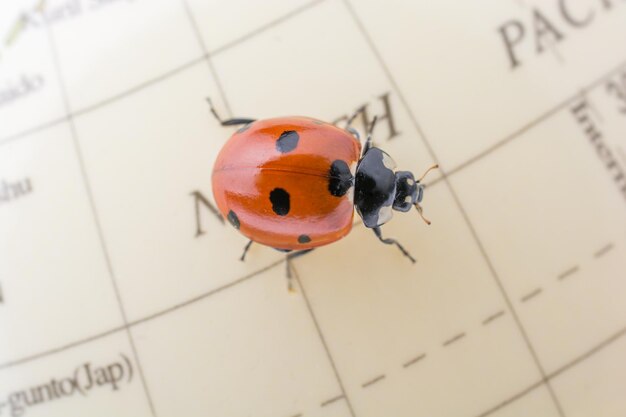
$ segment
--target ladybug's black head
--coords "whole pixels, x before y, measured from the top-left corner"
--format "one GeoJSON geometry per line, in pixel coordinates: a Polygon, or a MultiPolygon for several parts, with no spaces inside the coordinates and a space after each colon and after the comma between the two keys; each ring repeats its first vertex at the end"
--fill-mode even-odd
{"type": "Polygon", "coordinates": [[[424,187],[420,182],[421,178],[416,180],[411,172],[405,171],[395,171],[396,164],[385,152],[378,148],[374,147],[368,149],[356,168],[354,201],[357,212],[362,218],[366,227],[372,228],[382,225],[392,218],[392,209],[403,212],[408,212],[413,205],[421,215],[420,203],[423,197],[424,187]]]}
{"type": "Polygon", "coordinates": [[[397,171],[395,174],[395,183],[396,185],[395,196],[392,208],[398,211],[405,212],[409,211],[414,205],[421,202],[423,197],[424,186],[417,181],[415,179],[412,173],[407,171],[397,171]]]}

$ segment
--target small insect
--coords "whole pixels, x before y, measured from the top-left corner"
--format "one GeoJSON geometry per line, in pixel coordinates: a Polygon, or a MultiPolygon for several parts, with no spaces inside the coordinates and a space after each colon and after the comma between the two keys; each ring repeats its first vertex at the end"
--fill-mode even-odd
{"type": "Polygon", "coordinates": [[[313,118],[303,117],[284,117],[260,120],[241,118],[221,119],[209,99],[210,111],[223,126],[241,126],[228,140],[217,157],[212,174],[212,190],[219,210],[229,223],[250,240],[246,246],[240,259],[244,259],[253,241],[287,253],[287,278],[291,277],[290,261],[316,248],[339,240],[351,231],[355,207],[366,227],[371,228],[382,243],[396,246],[411,262],[416,261],[396,239],[382,237],[381,226],[392,218],[392,210],[407,212],[414,206],[424,221],[430,224],[423,216],[420,204],[423,198],[424,186],[421,181],[427,173],[438,165],[431,166],[417,181],[411,172],[395,170],[396,165],[387,153],[372,145],[371,135],[377,118],[373,118],[365,144],[361,147],[359,133],[350,125],[358,113],[350,117],[344,129],[313,118]]]}

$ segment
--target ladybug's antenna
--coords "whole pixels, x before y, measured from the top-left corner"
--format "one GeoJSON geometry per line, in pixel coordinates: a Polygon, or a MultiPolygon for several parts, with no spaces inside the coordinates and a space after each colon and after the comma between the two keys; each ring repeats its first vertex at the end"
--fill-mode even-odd
{"type": "Polygon", "coordinates": [[[417,181],[418,183],[422,181],[422,180],[431,170],[439,168],[438,164],[435,164],[433,165],[427,169],[417,181]]]}
{"type": "Polygon", "coordinates": [[[417,203],[414,204],[414,205],[423,221],[428,225],[432,224],[431,223],[430,221],[423,216],[423,210],[421,206],[417,203]]]}
{"type": "MultiPolygon", "coordinates": [[[[422,219],[427,225],[431,225],[431,222],[423,216],[423,210],[419,203],[421,200],[421,194],[420,192],[420,196],[418,199],[419,201],[414,203],[414,205],[419,214],[422,219]]],[[[417,181],[417,183],[420,183],[424,178],[431,170],[439,168],[438,164],[434,164],[425,171],[422,175],[417,181]]],[[[417,187],[421,187],[423,190],[424,185],[420,185],[417,187]]]]}

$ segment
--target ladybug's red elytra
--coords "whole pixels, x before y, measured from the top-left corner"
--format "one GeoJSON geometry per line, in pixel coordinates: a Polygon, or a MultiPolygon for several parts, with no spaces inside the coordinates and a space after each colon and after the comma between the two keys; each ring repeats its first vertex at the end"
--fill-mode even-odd
{"type": "Polygon", "coordinates": [[[395,171],[395,164],[388,154],[371,144],[371,135],[376,119],[371,124],[366,142],[362,149],[358,132],[350,126],[356,114],[349,119],[345,129],[313,118],[303,117],[283,117],[260,120],[237,118],[222,120],[208,99],[213,114],[222,126],[241,126],[228,140],[218,155],[212,174],[212,191],[219,210],[229,223],[250,239],[241,257],[242,261],[252,241],[289,253],[287,260],[340,239],[351,231],[355,207],[365,226],[372,229],[381,242],[397,246],[413,263],[414,259],[397,240],[382,237],[380,226],[391,219],[393,210],[405,212],[414,207],[422,214],[420,203],[423,197],[424,186],[420,182],[433,165],[417,181],[410,171],[395,171]]]}

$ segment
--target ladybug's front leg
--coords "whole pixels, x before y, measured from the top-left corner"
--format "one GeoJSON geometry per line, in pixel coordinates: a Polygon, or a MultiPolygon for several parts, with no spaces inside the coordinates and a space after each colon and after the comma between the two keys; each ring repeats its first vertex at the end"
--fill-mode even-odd
{"type": "Polygon", "coordinates": [[[362,156],[366,154],[368,150],[372,147],[372,134],[377,121],[377,116],[374,116],[374,117],[368,129],[368,133],[365,144],[363,147],[362,152],[362,156]]]}
{"type": "Polygon", "coordinates": [[[356,141],[360,143],[360,136],[358,131],[351,126],[352,123],[358,114],[360,113],[361,109],[360,109],[356,111],[348,118],[345,128],[348,132],[349,132],[355,137],[356,141]]]}
{"type": "Polygon", "coordinates": [[[315,249],[306,249],[308,250],[303,250],[287,254],[286,257],[286,274],[288,282],[288,292],[294,292],[293,288],[292,279],[292,272],[291,261],[296,258],[309,253],[315,249]]]}
{"type": "Polygon", "coordinates": [[[380,227],[375,227],[372,229],[378,238],[381,242],[390,245],[396,245],[400,250],[403,254],[405,256],[410,259],[412,263],[415,263],[416,261],[411,255],[399,242],[394,239],[388,238],[383,238],[382,236],[382,232],[380,227]]]}
{"type": "Polygon", "coordinates": [[[230,126],[243,125],[251,123],[257,119],[243,118],[234,118],[222,120],[215,109],[210,98],[208,96],[206,99],[210,107],[210,110],[214,117],[219,121],[222,126],[230,126]]]}

